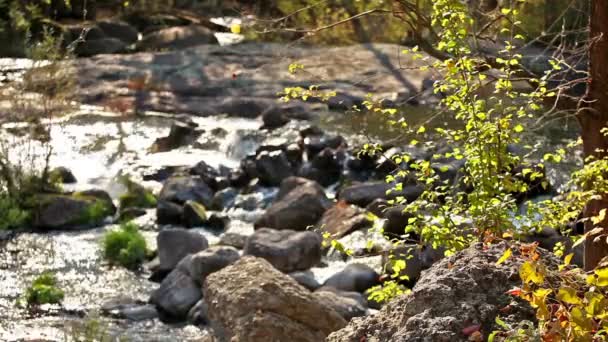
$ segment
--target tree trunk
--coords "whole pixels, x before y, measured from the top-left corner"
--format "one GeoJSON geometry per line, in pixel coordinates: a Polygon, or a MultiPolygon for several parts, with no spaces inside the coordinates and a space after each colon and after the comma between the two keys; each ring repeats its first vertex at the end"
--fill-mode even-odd
{"type": "MultiPolygon", "coordinates": [[[[601,132],[602,128],[608,127],[608,0],[592,0],[590,23],[590,36],[591,42],[589,54],[589,71],[590,79],[587,91],[585,105],[578,116],[582,131],[583,147],[585,156],[593,156],[597,158],[608,157],[608,138],[601,132]]],[[[585,270],[594,269],[602,258],[608,255],[608,244],[605,238],[601,238],[594,242],[594,236],[588,236],[585,242],[585,270]]],[[[585,218],[596,216],[603,209],[608,207],[608,194],[604,194],[602,199],[594,200],[587,204],[584,213],[585,218]]],[[[608,220],[599,223],[605,228],[603,234],[608,233],[608,220]]],[[[586,222],[585,227],[586,233],[594,228],[591,222],[586,222]]]]}

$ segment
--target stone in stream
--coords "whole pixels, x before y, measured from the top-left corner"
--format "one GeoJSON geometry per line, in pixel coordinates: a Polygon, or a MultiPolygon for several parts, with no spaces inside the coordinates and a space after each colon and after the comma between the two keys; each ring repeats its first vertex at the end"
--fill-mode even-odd
{"type": "Polygon", "coordinates": [[[338,197],[340,200],[344,200],[345,202],[357,205],[364,208],[378,198],[385,199],[393,199],[399,196],[404,197],[409,202],[411,202],[418,198],[423,191],[422,187],[415,185],[403,186],[403,189],[399,191],[392,190],[395,185],[381,181],[373,181],[369,182],[352,184],[340,190],[338,197]]]}
{"type": "Polygon", "coordinates": [[[313,293],[313,296],[319,301],[331,307],[342,316],[345,320],[350,321],[352,318],[357,317],[365,316],[367,312],[366,301],[362,295],[358,293],[354,293],[361,298],[358,300],[344,295],[339,291],[332,291],[321,288],[313,293]]]}
{"type": "Polygon", "coordinates": [[[208,219],[206,210],[204,206],[194,201],[189,200],[184,204],[182,212],[182,223],[185,227],[189,228],[198,227],[205,225],[208,219]]]}
{"type": "Polygon", "coordinates": [[[40,229],[75,229],[100,225],[109,216],[114,214],[115,208],[109,206],[107,202],[96,197],[81,194],[65,195],[57,195],[46,194],[35,196],[33,204],[33,226],[40,229]]]}
{"type": "Polygon", "coordinates": [[[156,211],[157,219],[158,224],[165,225],[174,224],[178,225],[181,224],[183,217],[183,206],[169,201],[159,200],[157,203],[157,207],[156,211]]]}
{"type": "Polygon", "coordinates": [[[281,188],[274,203],[267,209],[263,216],[255,222],[255,228],[266,227],[276,229],[283,229],[304,230],[317,223],[325,211],[331,206],[331,202],[327,197],[322,187],[314,181],[290,177],[283,181],[281,188]]]}
{"type": "Polygon", "coordinates": [[[74,50],[76,55],[80,57],[90,57],[95,55],[104,54],[114,54],[126,52],[128,45],[120,39],[104,37],[99,39],[79,41],[76,45],[74,50]]]}
{"type": "Polygon", "coordinates": [[[250,256],[245,256],[232,265],[212,274],[207,278],[203,287],[203,297],[208,309],[208,317],[215,332],[226,340],[255,342],[286,341],[318,342],[323,340],[330,333],[345,326],[346,322],[335,310],[319,301],[307,290],[290,277],[275,269],[265,260],[250,256]]]}
{"type": "Polygon", "coordinates": [[[263,124],[261,128],[264,129],[273,130],[277,128],[281,127],[287,124],[290,120],[284,112],[279,107],[273,106],[265,111],[262,115],[262,120],[263,124]]]}
{"type": "Polygon", "coordinates": [[[328,232],[336,239],[346,235],[356,230],[371,226],[371,222],[367,217],[364,210],[358,207],[345,203],[347,202],[339,201],[324,213],[320,221],[318,222],[317,227],[324,232],[328,232]]]}
{"type": "Polygon", "coordinates": [[[183,177],[177,177],[169,178],[164,184],[159,196],[159,201],[165,201],[174,202],[179,204],[183,204],[187,201],[191,200],[201,203],[204,207],[209,207],[213,198],[213,191],[199,176],[185,176],[183,177]]]}
{"type": "Polygon", "coordinates": [[[208,275],[221,269],[233,263],[240,258],[240,254],[236,248],[227,246],[213,246],[194,254],[189,255],[183,258],[176,268],[189,275],[197,284],[202,284],[208,275]]]}
{"type": "Polygon", "coordinates": [[[158,255],[160,262],[159,270],[172,270],[186,255],[196,253],[205,249],[209,246],[207,240],[202,234],[184,229],[167,229],[159,232],[157,236],[158,255]]]}
{"type": "Polygon", "coordinates": [[[230,232],[225,232],[220,238],[219,245],[231,246],[236,248],[239,249],[243,249],[245,245],[248,238],[248,236],[242,234],[230,232]]]}
{"type": "Polygon", "coordinates": [[[295,280],[301,285],[311,291],[314,291],[322,286],[315,278],[313,273],[309,271],[296,271],[288,274],[295,280]]]}
{"type": "Polygon", "coordinates": [[[178,268],[173,270],[162,282],[159,288],[152,293],[149,301],[156,306],[163,313],[169,316],[168,319],[175,319],[182,320],[186,318],[191,308],[200,300],[202,295],[200,287],[190,276],[178,268]]]}
{"type": "Polygon", "coordinates": [[[232,187],[228,187],[215,193],[212,202],[211,209],[221,211],[221,210],[229,208],[233,206],[235,202],[235,199],[239,193],[238,190],[232,187]]]}
{"type": "Polygon", "coordinates": [[[96,24],[103,33],[108,37],[119,39],[128,44],[132,44],[137,42],[139,38],[139,34],[137,30],[132,26],[125,22],[120,21],[116,20],[103,20],[96,23],[96,24]]]}
{"type": "Polygon", "coordinates": [[[348,265],[341,271],[335,274],[324,282],[323,287],[330,287],[342,291],[357,292],[362,293],[372,287],[380,284],[380,276],[377,272],[367,265],[354,263],[348,265]]]}
{"type": "Polygon", "coordinates": [[[198,45],[209,44],[218,44],[218,42],[212,31],[206,27],[195,25],[172,27],[145,34],[143,38],[137,43],[136,47],[138,51],[155,51],[163,49],[182,49],[198,45]]]}
{"type": "Polygon", "coordinates": [[[77,179],[76,178],[73,174],[71,170],[65,167],[57,167],[50,171],[50,178],[59,182],[63,184],[72,184],[77,183],[77,179]]]}
{"type": "Polygon", "coordinates": [[[285,154],[283,151],[274,151],[272,152],[264,151],[257,155],[255,162],[258,177],[263,184],[270,186],[279,186],[283,180],[293,175],[294,171],[285,154]]]}
{"type": "MultiPolygon", "coordinates": [[[[503,242],[489,246],[479,243],[438,262],[425,272],[409,294],[398,297],[388,303],[376,314],[360,319],[353,319],[346,328],[333,333],[328,337],[327,342],[360,341],[471,341],[464,331],[472,326],[479,326],[482,340],[486,340],[492,332],[501,329],[495,321],[498,316],[508,325],[516,325],[524,321],[535,322],[535,310],[527,303],[516,300],[506,292],[522,284],[517,272],[524,261],[517,247],[503,242]],[[513,255],[500,265],[495,264],[509,247],[513,251],[513,255]],[[501,312],[508,307],[508,314],[501,312]]],[[[548,251],[538,249],[548,272],[548,277],[557,272],[560,261],[548,251]]]]}
{"type": "Polygon", "coordinates": [[[194,125],[178,121],[175,121],[171,126],[169,134],[164,137],[157,138],[149,149],[151,153],[167,152],[192,143],[200,136],[201,132],[197,131],[194,125]]]}
{"type": "Polygon", "coordinates": [[[277,269],[287,273],[302,270],[306,270],[318,264],[321,259],[321,249],[322,239],[316,232],[310,231],[299,232],[291,230],[277,230],[266,228],[262,228],[257,230],[248,238],[244,248],[244,254],[257,256],[265,259],[269,262],[277,269]]]}

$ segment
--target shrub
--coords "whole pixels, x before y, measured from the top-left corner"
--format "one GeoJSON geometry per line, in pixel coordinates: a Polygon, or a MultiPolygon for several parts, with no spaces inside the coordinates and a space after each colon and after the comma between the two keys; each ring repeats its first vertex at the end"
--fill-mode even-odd
{"type": "Polygon", "coordinates": [[[12,229],[13,228],[18,227],[25,223],[29,217],[29,213],[21,208],[19,206],[13,199],[5,195],[0,197],[0,230],[12,229]]]}
{"type": "Polygon", "coordinates": [[[147,246],[145,240],[136,224],[131,222],[121,225],[120,229],[107,232],[103,239],[103,256],[112,264],[118,264],[129,269],[135,269],[145,260],[147,252],[147,246]]]}
{"type": "Polygon", "coordinates": [[[57,287],[57,280],[54,274],[49,272],[45,272],[35,279],[30,287],[26,290],[25,299],[28,305],[55,304],[60,303],[64,297],[64,293],[61,289],[57,287]]]}

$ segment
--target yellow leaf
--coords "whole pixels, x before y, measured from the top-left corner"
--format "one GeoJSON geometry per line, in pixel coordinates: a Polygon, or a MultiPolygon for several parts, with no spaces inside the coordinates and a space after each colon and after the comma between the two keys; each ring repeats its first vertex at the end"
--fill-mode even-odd
{"type": "Polygon", "coordinates": [[[546,320],[550,318],[550,313],[547,306],[546,301],[547,296],[553,291],[549,289],[540,288],[534,291],[532,295],[532,300],[530,303],[533,308],[538,308],[537,313],[537,318],[540,320],[546,320]]]}
{"type": "Polygon", "coordinates": [[[506,250],[505,251],[503,254],[496,263],[496,265],[499,265],[505,262],[512,254],[512,250],[510,248],[506,250]]]}
{"type": "Polygon", "coordinates": [[[599,268],[601,269],[597,269],[593,272],[597,275],[597,278],[596,285],[603,287],[608,286],[608,268],[599,268]]]}
{"type": "Polygon", "coordinates": [[[563,287],[559,289],[557,296],[558,299],[568,304],[577,305],[578,305],[582,304],[582,300],[577,296],[576,290],[570,287],[563,287]]]}
{"type": "Polygon", "coordinates": [[[566,265],[570,265],[572,259],[574,255],[575,254],[571,253],[567,255],[564,258],[564,264],[566,265]]]}
{"type": "Polygon", "coordinates": [[[543,283],[544,279],[544,275],[541,269],[538,264],[529,262],[528,261],[521,265],[519,272],[522,281],[527,284],[531,282],[539,285],[543,283]]]}
{"type": "Polygon", "coordinates": [[[231,32],[234,34],[240,34],[241,32],[241,25],[239,24],[235,24],[231,26],[231,32]]]}

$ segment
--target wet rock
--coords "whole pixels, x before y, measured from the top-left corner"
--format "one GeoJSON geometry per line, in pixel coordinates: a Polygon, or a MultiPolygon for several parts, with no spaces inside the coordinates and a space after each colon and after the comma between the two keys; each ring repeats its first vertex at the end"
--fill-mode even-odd
{"type": "Polygon", "coordinates": [[[262,118],[263,124],[262,129],[274,130],[275,129],[283,126],[289,122],[290,120],[284,112],[278,107],[271,107],[262,114],[262,118]]]}
{"type": "Polygon", "coordinates": [[[336,150],[330,148],[326,148],[313,157],[311,162],[302,165],[298,172],[299,176],[316,181],[323,186],[329,186],[335,183],[339,180],[341,174],[344,155],[336,150]]]}
{"type": "Polygon", "coordinates": [[[325,194],[323,189],[317,183],[312,181],[295,179],[290,177],[285,180],[282,185],[276,200],[260,219],[255,222],[255,228],[264,227],[279,229],[283,229],[304,230],[308,227],[316,224],[331,203],[325,194]]]}
{"type": "Polygon", "coordinates": [[[145,34],[141,41],[137,42],[137,50],[142,51],[156,51],[164,49],[182,49],[205,44],[218,44],[218,42],[212,31],[205,27],[201,26],[189,25],[190,26],[172,27],[145,34]]]}
{"type": "Polygon", "coordinates": [[[365,316],[367,312],[367,309],[361,302],[349,297],[341,296],[339,292],[329,291],[321,289],[314,292],[313,295],[316,299],[332,308],[342,316],[345,320],[350,321],[352,318],[357,317],[365,316]]]}
{"type": "Polygon", "coordinates": [[[121,222],[127,222],[147,214],[147,210],[140,208],[128,208],[120,212],[118,220],[121,222]]]}
{"type": "Polygon", "coordinates": [[[215,193],[212,202],[211,209],[220,211],[221,210],[226,209],[231,207],[235,204],[235,200],[238,194],[238,190],[232,187],[228,187],[215,193]]]}
{"type": "Polygon", "coordinates": [[[277,269],[287,273],[296,271],[309,269],[319,263],[321,259],[321,247],[322,239],[317,233],[310,231],[298,232],[290,230],[277,230],[266,228],[261,228],[248,238],[244,248],[244,254],[251,255],[263,258],[270,262],[277,269]]]}
{"type": "Polygon", "coordinates": [[[208,310],[207,305],[203,299],[199,300],[189,311],[187,317],[188,322],[194,325],[206,325],[208,322],[208,310]]]}
{"type": "Polygon", "coordinates": [[[157,235],[158,256],[160,261],[160,270],[172,270],[186,255],[196,253],[205,249],[208,247],[208,243],[205,237],[199,233],[183,229],[169,229],[163,230],[157,235]]]}
{"type": "Polygon", "coordinates": [[[156,214],[157,216],[157,223],[163,225],[174,224],[178,225],[181,224],[183,216],[183,207],[180,205],[172,202],[160,200],[157,204],[156,214]]]}
{"type": "Polygon", "coordinates": [[[159,317],[155,305],[145,304],[141,304],[129,299],[125,298],[127,300],[113,300],[103,305],[101,309],[102,313],[111,317],[133,321],[138,321],[151,320],[159,317]]]}
{"type": "Polygon", "coordinates": [[[349,203],[364,207],[368,205],[377,198],[386,198],[386,192],[392,188],[390,185],[382,181],[378,181],[376,182],[358,183],[349,186],[341,190],[338,195],[339,199],[349,203]]]}
{"type": "Polygon", "coordinates": [[[302,151],[299,145],[294,143],[287,146],[286,145],[285,152],[286,156],[291,165],[296,167],[302,163],[302,151]]]}
{"type": "Polygon", "coordinates": [[[210,188],[200,177],[194,176],[189,176],[187,177],[174,177],[167,180],[164,185],[159,195],[159,200],[174,202],[179,204],[183,204],[187,201],[191,200],[200,203],[205,207],[209,207],[213,198],[213,192],[210,188]]]}
{"type": "Polygon", "coordinates": [[[75,195],[38,195],[35,200],[33,210],[34,214],[33,219],[33,223],[36,228],[43,229],[76,229],[84,227],[92,227],[100,224],[109,216],[113,215],[113,212],[104,201],[91,196],[75,195]]]}
{"type": "Polygon", "coordinates": [[[330,333],[344,326],[346,321],[335,310],[316,300],[314,296],[288,276],[276,270],[265,260],[249,256],[242,258],[234,264],[210,275],[203,286],[204,299],[208,307],[209,318],[218,331],[224,331],[226,340],[257,342],[268,342],[271,335],[273,341],[298,341],[315,342],[322,341],[330,333]]]}
{"type": "Polygon", "coordinates": [[[218,231],[223,231],[228,225],[231,219],[227,216],[215,214],[211,214],[205,223],[205,226],[211,229],[218,231]]]}
{"type": "Polygon", "coordinates": [[[365,207],[378,198],[385,199],[392,199],[402,195],[408,202],[411,202],[418,198],[423,191],[422,187],[416,185],[404,186],[401,191],[393,191],[393,185],[382,181],[371,181],[373,182],[358,183],[348,186],[340,190],[338,197],[340,200],[363,207],[365,207]]]}
{"type": "Polygon", "coordinates": [[[77,183],[77,179],[69,169],[65,167],[58,167],[53,169],[50,173],[51,180],[52,179],[56,180],[59,182],[65,184],[72,184],[77,183]]]}
{"type": "Polygon", "coordinates": [[[114,20],[112,21],[106,20],[102,21],[98,21],[96,24],[99,28],[108,37],[119,39],[127,44],[132,44],[138,41],[138,37],[139,33],[136,29],[127,23],[120,21],[114,20]]]}
{"type": "Polygon", "coordinates": [[[166,152],[184,146],[188,145],[195,141],[201,133],[194,127],[187,123],[175,121],[171,126],[169,134],[165,137],[157,138],[153,144],[149,149],[151,153],[166,152]]]}
{"type": "Polygon", "coordinates": [[[289,276],[293,278],[297,282],[309,290],[314,291],[322,286],[315,278],[313,273],[309,271],[297,271],[289,273],[289,276]]]}
{"type": "Polygon", "coordinates": [[[246,243],[248,236],[242,234],[229,232],[227,232],[221,235],[219,243],[221,245],[230,246],[234,247],[238,249],[243,249],[246,243]]]}
{"type": "Polygon", "coordinates": [[[194,201],[186,201],[183,207],[182,218],[182,223],[185,227],[189,228],[198,227],[205,225],[207,218],[207,213],[205,207],[198,203],[194,201]]]}
{"type": "Polygon", "coordinates": [[[185,319],[193,306],[200,300],[202,295],[200,287],[191,277],[184,273],[179,269],[175,269],[163,280],[159,288],[153,292],[150,298],[150,303],[154,304],[163,313],[168,315],[173,319],[185,319]]]}
{"type": "Polygon", "coordinates": [[[284,152],[282,151],[267,152],[265,151],[257,155],[255,163],[258,177],[263,184],[270,186],[279,186],[283,180],[293,175],[294,172],[284,152]]]}
{"type": "Polygon", "coordinates": [[[81,57],[90,57],[95,55],[104,54],[114,54],[126,52],[127,48],[127,44],[120,39],[112,38],[99,38],[101,39],[85,40],[80,42],[76,45],[75,50],[75,54],[81,57]]]}
{"type": "Polygon", "coordinates": [[[178,175],[178,174],[182,175],[186,174],[187,167],[182,166],[163,166],[158,169],[148,173],[144,173],[141,178],[145,181],[152,181],[163,182],[169,178],[174,175],[178,175]]]}
{"type": "Polygon", "coordinates": [[[368,289],[372,287],[380,284],[380,275],[370,267],[363,264],[354,263],[348,265],[341,271],[335,274],[325,281],[323,285],[325,287],[331,287],[343,291],[351,291],[363,293],[368,289]]]}
{"type": "Polygon", "coordinates": [[[405,206],[403,205],[398,205],[394,206],[391,206],[384,210],[384,211],[380,217],[382,217],[386,219],[384,226],[383,226],[385,234],[389,234],[393,237],[399,237],[405,234],[405,229],[408,224],[408,220],[412,217],[412,215],[404,212],[405,206]]]}
{"type": "Polygon", "coordinates": [[[204,250],[186,257],[181,260],[177,267],[179,269],[190,276],[196,282],[201,285],[209,274],[216,272],[233,263],[240,258],[240,254],[235,248],[227,246],[213,246],[204,250]]]}
{"type": "Polygon", "coordinates": [[[190,174],[198,176],[211,188],[218,191],[218,181],[221,176],[220,175],[219,171],[215,169],[209,165],[204,161],[200,161],[190,169],[190,174]]]}
{"type": "Polygon", "coordinates": [[[343,201],[339,201],[324,213],[317,226],[321,230],[329,233],[335,238],[339,238],[361,228],[370,227],[371,223],[367,218],[365,211],[355,206],[350,205],[343,201]]]}
{"type": "Polygon", "coordinates": [[[114,215],[117,209],[115,206],[111,197],[106,191],[99,189],[90,189],[73,193],[73,196],[80,197],[89,197],[94,198],[103,202],[110,213],[110,215],[114,215]]]}
{"type": "MultiPolygon", "coordinates": [[[[505,292],[522,284],[517,272],[523,261],[517,248],[513,248],[513,256],[497,267],[496,262],[510,245],[502,243],[485,248],[480,242],[469,248],[439,262],[425,272],[410,294],[399,297],[386,305],[378,314],[351,321],[347,327],[332,334],[326,341],[334,342],[370,340],[388,341],[468,341],[470,337],[463,335],[463,329],[478,324],[484,341],[491,332],[499,329],[495,321],[498,315],[508,324],[516,324],[525,320],[534,321],[535,311],[526,303],[516,300],[505,292]],[[508,316],[500,312],[509,305],[508,316]]],[[[545,261],[549,270],[557,269],[559,261],[549,253],[541,250],[541,259],[545,261]]]]}

